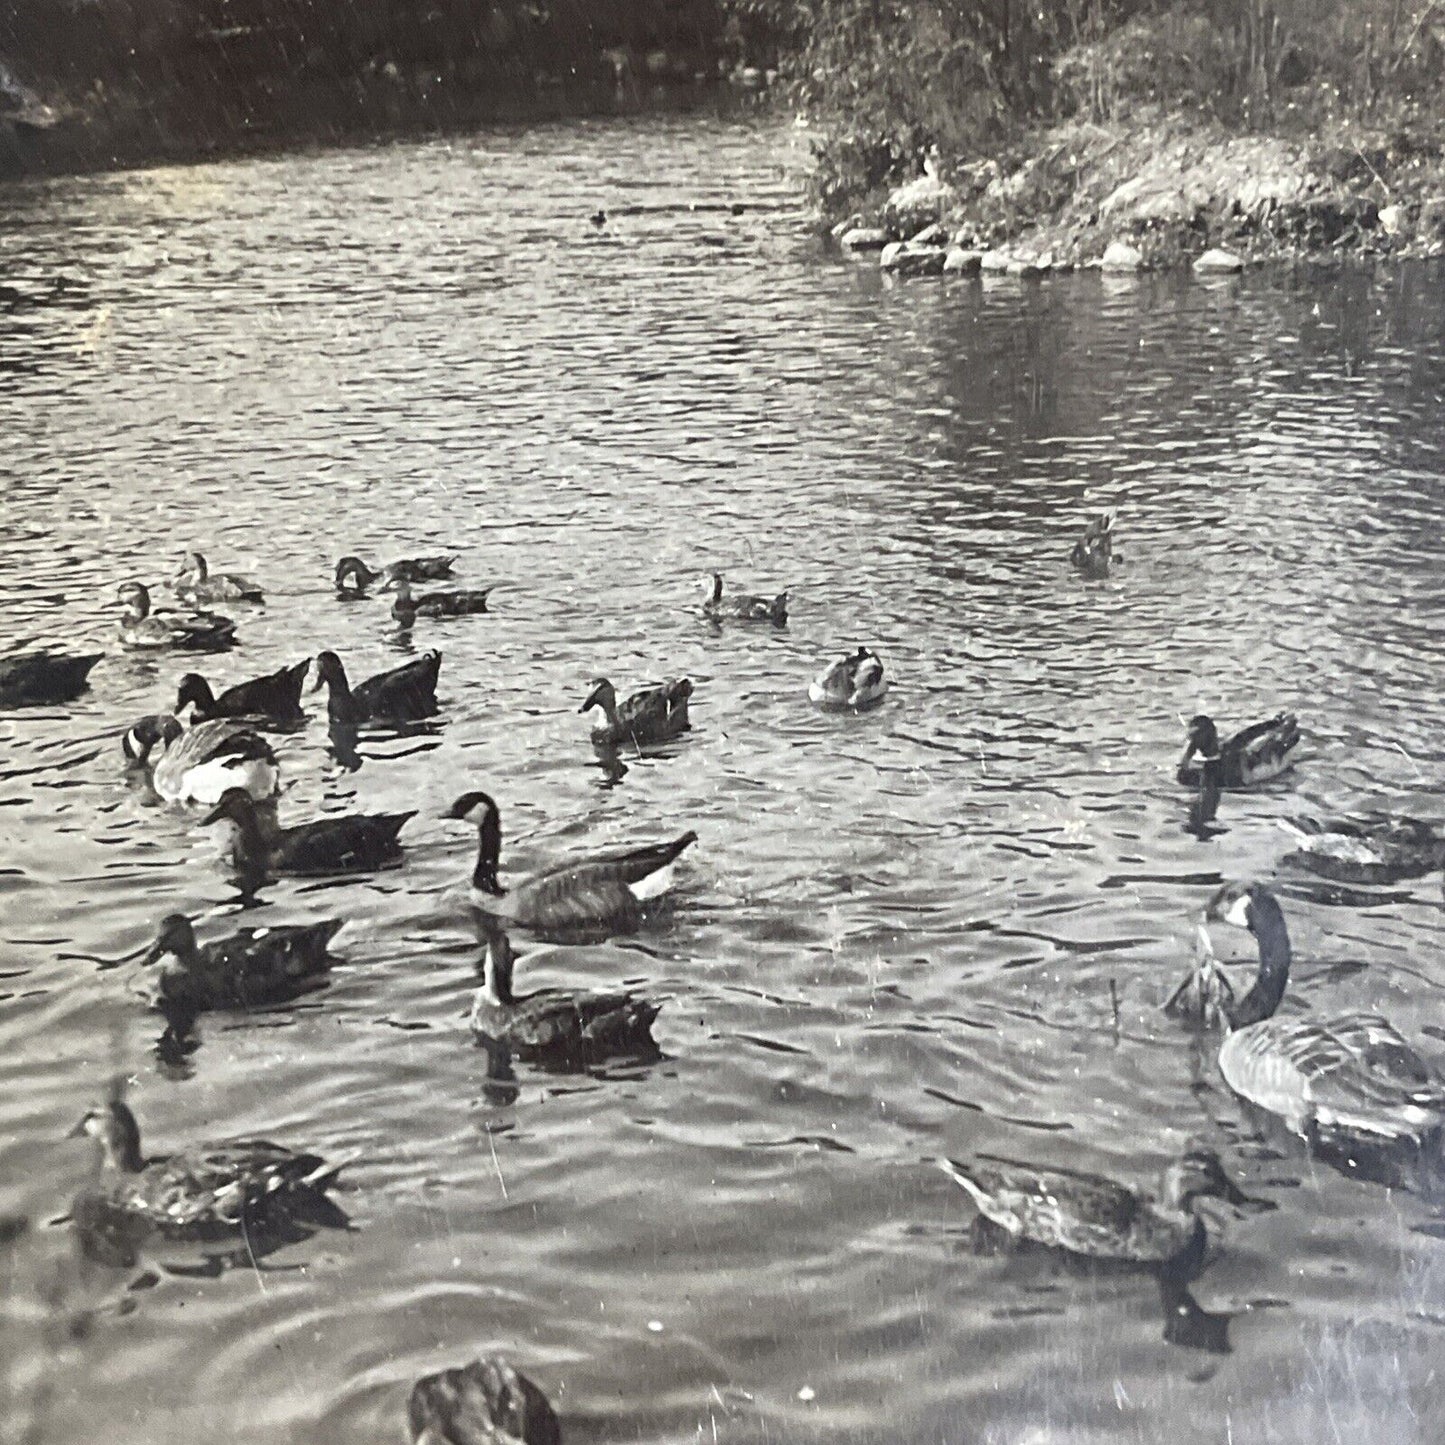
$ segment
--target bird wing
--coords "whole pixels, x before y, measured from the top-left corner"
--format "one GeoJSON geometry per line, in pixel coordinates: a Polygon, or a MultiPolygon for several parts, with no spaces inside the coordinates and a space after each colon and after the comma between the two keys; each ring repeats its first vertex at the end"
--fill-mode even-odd
{"type": "Polygon", "coordinates": [[[1220,1049],[1220,1065],[1227,1081],[1236,1091],[1291,1121],[1298,1131],[1311,1117],[1319,1123],[1386,1137],[1415,1134],[1445,1122],[1445,1085],[1386,1019],[1370,1014],[1349,1014],[1318,1021],[1267,1020],[1232,1034],[1220,1049]]]}

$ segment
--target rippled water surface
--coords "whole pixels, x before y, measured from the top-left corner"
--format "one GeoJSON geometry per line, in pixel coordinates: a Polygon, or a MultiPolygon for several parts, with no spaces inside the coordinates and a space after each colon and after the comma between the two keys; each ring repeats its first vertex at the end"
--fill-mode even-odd
{"type": "MultiPolygon", "coordinates": [[[[0,624],[6,649],[42,639],[108,650],[79,702],[0,716],[0,1211],[32,1222],[1,1257],[6,1439],[135,1442],[385,1441],[399,1438],[406,1387],[422,1371],[502,1347],[554,1398],[571,1441],[1434,1440],[1444,1393],[1445,1243],[1426,1203],[1334,1172],[1247,1115],[1159,1005],[1189,961],[1197,912],[1223,876],[1271,876],[1288,841],[1275,820],[1372,804],[1441,820],[1445,311],[1439,272],[1252,275],[1242,280],[881,283],[875,270],[822,256],[800,209],[798,133],[653,119],[70,180],[7,191],[0,231],[4,275],[31,299],[0,312],[0,624]],[[330,752],[323,709],[281,739],[284,821],[350,807],[418,808],[401,871],[268,888],[246,923],[344,916],[333,986],[288,1011],[203,1018],[188,1056],[164,1050],[134,969],[99,970],[178,909],[211,938],[242,918],[196,813],[159,805],[122,768],[119,731],[166,702],[184,662],[137,660],[114,649],[116,584],[167,577],[190,546],[267,585],[265,609],[236,608],[242,646],[201,669],[227,683],[333,647],[363,676],[433,645],[445,654],[434,733],[365,740],[353,771],[330,752]],[[471,787],[498,796],[513,877],[573,850],[698,830],[673,909],[634,937],[592,946],[526,943],[521,985],[635,981],[664,998],[657,1063],[492,1082],[465,1026],[478,950],[462,904],[474,839],[440,814],[471,787]],[[117,1071],[154,1149],[256,1131],[354,1161],[338,1197],[353,1223],[262,1255],[150,1243],[132,1264],[81,1259],[62,1216],[93,1170],[90,1145],[64,1135],[117,1071]],[[1149,1181],[1189,1136],[1204,1136],[1274,1213],[1231,1219],[1181,1315],[1149,1276],[979,1250],[966,1198],[928,1160],[981,1149],[1149,1181]],[[1294,777],[1225,804],[1217,837],[1196,840],[1171,774],[1189,713],[1238,722],[1293,706],[1308,732],[1294,777]],[[499,584],[491,615],[395,630],[383,601],[338,603],[331,565],[448,548],[463,581],[499,584]],[[668,673],[694,679],[694,732],[657,754],[599,767],[577,707],[598,673],[627,685],[668,673]],[[884,707],[859,718],[810,711],[805,682],[833,654],[862,640],[879,648],[895,682],[884,707]],[[793,590],[787,629],[715,628],[698,618],[701,576],[716,566],[741,586],[793,590]],[[1114,506],[1125,564],[1102,585],[1071,576],[1066,555],[1084,516],[1114,506]]],[[[1299,961],[1289,1008],[1380,1007],[1433,1058],[1441,1053],[1440,885],[1436,874],[1363,908],[1284,894],[1299,961]]]]}

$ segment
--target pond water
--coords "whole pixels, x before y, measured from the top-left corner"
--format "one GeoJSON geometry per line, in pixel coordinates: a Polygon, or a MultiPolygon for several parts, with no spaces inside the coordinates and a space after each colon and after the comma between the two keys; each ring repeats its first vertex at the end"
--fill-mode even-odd
{"type": "MultiPolygon", "coordinates": [[[[406,1390],[418,1373],[501,1347],[553,1398],[570,1441],[1432,1441],[1445,1391],[1445,1227],[1417,1196],[1341,1175],[1247,1113],[1160,1005],[1191,960],[1197,912],[1224,877],[1271,877],[1289,840],[1276,821],[1376,805],[1440,821],[1445,724],[1445,295],[1439,270],[1256,273],[1240,279],[882,282],[875,269],[821,253],[800,202],[805,133],[743,124],[644,119],[65,180],[6,191],[0,270],[35,302],[0,311],[0,637],[108,650],[78,702],[0,716],[0,1212],[32,1223],[2,1254],[5,1439],[130,1444],[400,1439],[406,1390]],[[164,1049],[134,969],[98,969],[181,910],[210,938],[243,921],[212,833],[126,776],[118,736],[135,716],[165,707],[186,659],[139,660],[115,648],[117,584],[168,577],[191,546],[268,587],[265,609],[235,608],[241,647],[199,669],[228,683],[332,647],[361,677],[432,646],[444,652],[435,731],[362,741],[359,768],[336,760],[319,704],[305,729],[281,737],[284,822],[345,808],[416,809],[400,871],[266,888],[245,923],[344,917],[333,986],[291,1010],[201,1019],[190,1053],[164,1049]],[[440,814],[477,786],[499,799],[512,877],[569,852],[698,830],[673,907],[635,936],[595,945],[519,943],[519,986],[635,982],[663,999],[657,1062],[492,1082],[466,1028],[478,949],[462,900],[475,838],[440,814]],[[82,1257],[64,1216],[95,1162],[68,1130],[119,1073],[151,1148],[255,1132],[353,1161],[337,1198],[353,1221],[255,1257],[149,1240],[132,1263],[82,1257]],[[1164,1304],[1151,1276],[979,1249],[967,1199],[929,1161],[984,1150],[1149,1182],[1189,1137],[1204,1137],[1272,1214],[1225,1216],[1191,1304],[1164,1304]],[[1183,713],[1241,722],[1294,707],[1307,733],[1294,774],[1255,794],[1226,796],[1217,836],[1193,837],[1174,776],[1183,713]],[[384,601],[338,603],[329,576],[344,552],[375,560],[446,549],[465,584],[499,584],[490,615],[395,628],[384,601]],[[694,679],[693,732],[656,754],[600,767],[577,706],[602,672],[620,688],[663,674],[694,679]],[[854,718],[809,709],[807,679],[856,642],[877,647],[894,681],[883,707],[854,718]],[[702,576],[717,567],[737,586],[793,591],[787,628],[714,627],[699,618],[702,576]],[[1103,584],[1075,578],[1066,558],[1085,517],[1112,506],[1124,564],[1103,584]]],[[[1440,882],[1435,874],[1356,907],[1283,891],[1299,962],[1288,1008],[1380,1008],[1431,1058],[1441,1057],[1440,882]]]]}

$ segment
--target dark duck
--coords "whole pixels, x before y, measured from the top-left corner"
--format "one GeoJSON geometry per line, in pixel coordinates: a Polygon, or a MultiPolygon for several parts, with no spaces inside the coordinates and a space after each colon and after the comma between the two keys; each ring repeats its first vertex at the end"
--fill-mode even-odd
{"type": "Polygon", "coordinates": [[[787,623],[789,595],[786,591],[771,597],[757,594],[735,593],[724,596],[723,575],[714,571],[707,586],[708,595],[702,607],[703,616],[714,621],[733,620],[747,622],[768,622],[778,627],[787,623]]]}
{"type": "Polygon", "coordinates": [[[399,559],[382,567],[380,571],[374,571],[356,556],[343,557],[337,564],[335,571],[335,584],[337,592],[344,595],[362,595],[366,588],[378,582],[389,584],[399,581],[414,583],[446,579],[451,576],[455,557],[450,555],[435,555],[415,558],[399,559]]]}
{"type": "Polygon", "coordinates": [[[326,986],[332,962],[328,947],[344,921],[332,918],[309,923],[240,929],[232,934],[203,943],[198,942],[191,921],[183,914],[170,914],[160,922],[156,938],[140,959],[142,966],[160,965],[153,1000],[159,1008],[191,1014],[212,1010],[247,1010],[287,1003],[326,986]]]}
{"type": "Polygon", "coordinates": [[[55,652],[37,651],[0,658],[0,707],[11,707],[59,704],[73,700],[86,690],[90,672],[103,654],[69,655],[55,652]]]}
{"type": "Polygon", "coordinates": [[[250,879],[282,875],[315,876],[374,871],[400,861],[403,853],[397,835],[416,812],[338,815],[292,826],[279,826],[240,788],[225,791],[211,812],[201,820],[203,826],[221,824],[227,828],[229,861],[236,872],[250,879]]]}
{"type": "Polygon", "coordinates": [[[1097,580],[1108,577],[1114,559],[1112,535],[1115,517],[1109,513],[1103,513],[1092,519],[1087,525],[1084,532],[1073,547],[1070,560],[1075,568],[1086,578],[1097,580]]]}
{"type": "Polygon", "coordinates": [[[493,588],[477,589],[455,589],[425,593],[414,597],[409,582],[403,579],[393,583],[396,594],[391,611],[394,618],[405,626],[410,626],[418,616],[437,618],[458,617],[488,612],[488,598],[493,588]]]}
{"type": "Polygon", "coordinates": [[[584,713],[599,707],[605,716],[602,725],[591,729],[592,742],[600,748],[613,748],[625,745],[637,747],[667,741],[690,728],[688,707],[693,688],[690,679],[681,678],[647,686],[635,692],[619,703],[614,685],[606,677],[593,681],[591,690],[578,711],[584,713]]]}
{"type": "Polygon", "coordinates": [[[409,1437],[413,1445],[562,1445],[558,1419],[539,1387],[498,1354],[422,1377],[413,1385],[407,1408],[409,1437]]]}
{"type": "Polygon", "coordinates": [[[441,661],[441,653],[433,650],[399,667],[369,678],[354,687],[350,685],[342,663],[335,652],[325,651],[318,655],[315,687],[328,686],[328,714],[334,723],[353,724],[371,721],[402,722],[422,720],[437,714],[436,687],[441,661]]]}
{"type": "Polygon", "coordinates": [[[475,994],[470,1020],[473,1033],[484,1045],[503,1046],[516,1057],[557,1069],[584,1069],[614,1057],[657,1055],[650,1028],[661,1006],[630,991],[575,993],[549,988],[518,997],[513,991],[514,955],[507,934],[494,930],[487,939],[483,986],[475,994]]]}
{"type": "Polygon", "coordinates": [[[220,717],[264,719],[284,723],[299,721],[303,716],[301,697],[310,658],[296,664],[232,686],[216,695],[205,678],[197,673],[187,673],[179,680],[175,712],[181,715],[189,705],[192,721],[205,721],[220,717]]]}

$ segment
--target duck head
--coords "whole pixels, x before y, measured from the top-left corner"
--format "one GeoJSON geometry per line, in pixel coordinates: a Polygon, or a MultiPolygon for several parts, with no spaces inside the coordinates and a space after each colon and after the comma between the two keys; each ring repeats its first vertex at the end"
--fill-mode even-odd
{"type": "Polygon", "coordinates": [[[1188,1211],[1195,1199],[1210,1197],[1219,1199],[1236,1207],[1258,1206],[1262,1203],[1245,1194],[1229,1177],[1216,1153],[1203,1145],[1194,1144],[1187,1148],[1182,1157],[1166,1169],[1161,1186],[1161,1200],[1182,1211],[1188,1211]]]}
{"type": "Polygon", "coordinates": [[[186,556],[181,568],[176,575],[175,580],[188,582],[194,585],[206,581],[208,577],[208,565],[203,555],[198,552],[189,552],[186,556]]]}
{"type": "Polygon", "coordinates": [[[144,765],[148,762],[151,751],[158,744],[167,749],[181,736],[184,730],[181,723],[175,716],[166,714],[147,715],[132,725],[122,737],[122,747],[126,757],[133,762],[144,765]]]}
{"type": "Polygon", "coordinates": [[[191,705],[203,708],[209,707],[215,700],[212,690],[204,678],[198,674],[188,673],[181,677],[178,684],[175,711],[178,715],[191,705]]]}
{"type": "Polygon", "coordinates": [[[1220,753],[1220,742],[1216,725],[1209,716],[1200,714],[1194,717],[1189,721],[1185,749],[1178,764],[1181,769],[1189,763],[1196,753],[1207,758],[1218,757],[1220,753]]]}
{"type": "Polygon", "coordinates": [[[70,1132],[70,1137],[90,1136],[100,1143],[106,1164],[129,1172],[138,1172],[142,1167],[139,1126],[132,1112],[120,1098],[113,1097],[85,1114],[70,1132]]]}
{"type": "MultiPolygon", "coordinates": [[[[255,804],[249,793],[240,788],[228,788],[222,794],[210,812],[200,820],[200,826],[209,826],[226,819],[246,831],[255,826],[256,818],[255,804]]],[[[172,922],[177,915],[173,915],[167,922],[172,922]]]]}
{"type": "Polygon", "coordinates": [[[315,677],[310,690],[314,692],[320,689],[322,685],[335,686],[345,689],[347,684],[344,668],[337,654],[328,650],[317,655],[315,677]]]}
{"type": "Polygon", "coordinates": [[[597,678],[592,683],[590,692],[578,711],[583,714],[596,706],[601,706],[610,717],[615,710],[616,704],[616,693],[614,687],[607,678],[597,678]]]}
{"type": "Polygon", "coordinates": [[[479,791],[465,794],[458,798],[443,818],[471,822],[478,828],[479,838],[478,860],[473,875],[473,886],[483,892],[499,896],[502,891],[497,878],[501,841],[500,816],[496,803],[488,794],[479,791]]]}
{"type": "Polygon", "coordinates": [[[335,587],[338,592],[354,591],[359,592],[379,579],[380,574],[373,573],[360,558],[350,555],[338,560],[335,572],[335,587]],[[355,588],[351,588],[347,585],[354,582],[355,588]]]}
{"type": "Polygon", "coordinates": [[[142,966],[150,966],[170,954],[184,963],[195,956],[197,949],[194,931],[190,921],[185,915],[177,913],[165,916],[158,925],[156,937],[140,960],[142,966]]]}
{"type": "Polygon", "coordinates": [[[142,620],[150,614],[151,602],[149,591],[143,584],[132,582],[121,585],[118,591],[118,600],[126,604],[128,616],[137,621],[142,620]]]}

